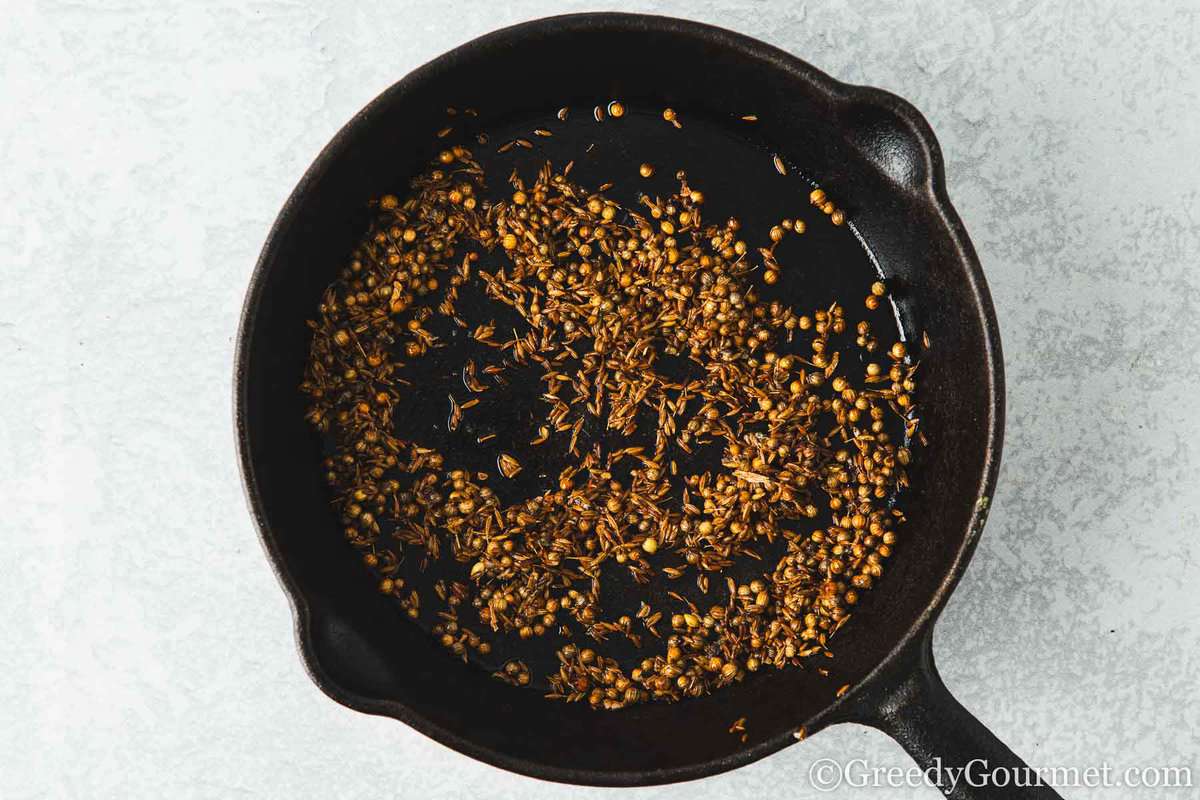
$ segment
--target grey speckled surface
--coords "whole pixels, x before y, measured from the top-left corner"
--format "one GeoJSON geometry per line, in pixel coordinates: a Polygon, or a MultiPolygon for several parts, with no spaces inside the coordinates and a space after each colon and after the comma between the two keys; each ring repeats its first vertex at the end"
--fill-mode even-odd
{"type": "MultiPolygon", "coordinates": [[[[7,797],[602,797],[612,793],[539,784],[468,760],[391,721],[349,713],[317,692],[295,658],[289,609],[263,557],[243,503],[231,440],[230,371],[235,325],[246,281],[271,219],[311,158],[352,113],[408,69],[469,38],[510,22],[586,6],[545,2],[365,4],[112,0],[7,4],[0,36],[0,265],[0,340],[5,400],[0,422],[0,587],[6,631],[0,666],[0,795],[7,797]]],[[[1032,762],[1049,765],[1189,765],[1198,772],[1200,633],[1196,622],[1200,551],[1200,206],[1200,17],[1189,3],[767,3],[697,0],[637,6],[723,24],[782,46],[845,80],[880,85],[910,98],[930,119],[946,153],[949,188],[984,262],[1002,327],[1009,380],[1009,428],[999,492],[981,548],[937,631],[936,651],[949,685],[978,716],[1032,762]]],[[[872,730],[843,725],[741,771],[689,785],[636,791],[641,798],[809,797],[808,766],[815,758],[858,755],[877,765],[909,765],[899,747],[872,730]]],[[[935,797],[933,789],[842,790],[827,797],[935,797]]],[[[1190,792],[1080,791],[1067,796],[1195,796],[1190,792]]]]}

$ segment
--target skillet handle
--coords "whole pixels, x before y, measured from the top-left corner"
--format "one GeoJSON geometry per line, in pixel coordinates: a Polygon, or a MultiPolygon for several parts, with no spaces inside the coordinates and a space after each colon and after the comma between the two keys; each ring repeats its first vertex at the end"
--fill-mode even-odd
{"type": "Polygon", "coordinates": [[[953,697],[937,672],[932,653],[931,630],[907,663],[907,672],[879,697],[872,698],[858,720],[886,733],[901,744],[946,796],[955,800],[1063,800],[1056,791],[1040,781],[1036,773],[953,697]],[[1008,785],[996,786],[996,777],[1008,785]]]}

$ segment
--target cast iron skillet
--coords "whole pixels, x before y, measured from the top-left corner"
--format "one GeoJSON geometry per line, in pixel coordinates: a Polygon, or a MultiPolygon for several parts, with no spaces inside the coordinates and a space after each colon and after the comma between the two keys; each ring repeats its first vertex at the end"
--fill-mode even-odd
{"type": "MultiPolygon", "coordinates": [[[[294,606],[300,651],[314,680],[330,697],[353,709],[397,718],[458,751],[507,769],[550,780],[597,785],[646,785],[694,779],[750,763],[832,723],[855,722],[876,727],[895,737],[922,766],[958,767],[986,758],[991,768],[1023,766],[1020,760],[950,695],[935,670],[931,647],[933,624],[967,565],[982,530],[999,464],[1004,408],[1002,361],[995,315],[977,258],[946,193],[940,151],[926,120],[906,102],[878,89],[844,85],[776,48],[721,29],[675,19],[621,14],[586,14],[533,21],[479,38],[414,71],[357,114],[316,159],[280,212],[253,275],[241,323],[236,366],[236,418],[241,462],[250,504],[265,547],[294,606]],[[620,98],[635,112],[675,107],[686,128],[641,125],[645,141],[588,120],[523,157],[566,157],[599,139],[592,160],[580,157],[580,171],[629,173],[642,159],[688,167],[691,182],[745,210],[763,207],[758,223],[807,210],[807,183],[780,179],[771,166],[772,151],[826,189],[854,223],[836,231],[818,214],[808,227],[824,257],[783,292],[842,292],[857,302],[873,268],[883,272],[895,294],[898,325],[911,340],[926,331],[934,346],[922,355],[920,401],[928,444],[913,471],[903,539],[879,588],[871,592],[838,638],[828,679],[809,669],[766,670],[711,696],[675,704],[653,703],[611,714],[542,699],[539,692],[506,687],[479,668],[453,659],[373,588],[353,550],[345,544],[320,472],[320,445],[303,420],[304,400],[297,389],[310,342],[305,322],[366,226],[366,199],[402,188],[438,148],[431,134],[446,124],[446,105],[479,109],[475,126],[527,133],[565,104],[583,119],[606,98],[620,98]],[[747,717],[747,741],[727,733],[731,722],[747,717]]],[[[960,780],[951,797],[1058,797],[1051,789],[972,788],[960,780]]]]}

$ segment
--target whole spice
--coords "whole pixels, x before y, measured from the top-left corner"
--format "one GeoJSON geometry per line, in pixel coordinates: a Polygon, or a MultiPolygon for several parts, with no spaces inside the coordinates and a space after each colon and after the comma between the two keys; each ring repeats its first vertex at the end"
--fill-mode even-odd
{"type": "MultiPolygon", "coordinates": [[[[307,418],[331,443],[324,465],[348,541],[362,551],[380,591],[396,598],[409,617],[421,617],[421,596],[403,571],[448,556],[463,569],[462,580],[439,581],[436,637],[457,657],[490,654],[493,645],[476,631],[523,640],[583,631],[595,647],[568,640],[557,649],[558,667],[547,676],[548,696],[611,710],[654,699],[674,700],[709,693],[766,667],[783,668],[829,652],[830,640],[885,571],[904,514],[891,502],[907,484],[908,440],[917,435],[916,368],[903,341],[885,345],[887,356],[856,370],[839,337],[848,331],[865,356],[879,347],[867,321],[851,324],[839,302],[804,313],[760,295],[781,277],[775,249],[789,232],[804,233],[801,220],[784,220],[766,232],[767,246],[753,249],[741,236],[739,221],[707,222],[704,197],[680,172],[677,192],[627,208],[546,164],[530,181],[511,175],[511,191],[495,200],[486,197],[482,170],[465,147],[444,149],[403,200],[391,193],[378,199],[376,221],[321,300],[302,389],[311,399],[307,418]],[[504,501],[491,475],[458,465],[427,443],[399,435],[397,413],[412,390],[411,365],[441,357],[440,319],[495,355],[491,362],[446,364],[471,394],[464,403],[449,394],[448,432],[469,429],[479,400],[535,375],[544,416],[531,435],[530,447],[560,447],[564,464],[533,497],[504,501]],[[606,618],[600,590],[615,570],[625,570],[636,585],[691,576],[703,595],[716,590],[722,599],[702,605],[673,591],[669,607],[640,606],[638,634],[631,613],[606,618]],[[509,331],[487,317],[463,320],[456,301],[468,289],[521,321],[509,331]],[[604,650],[612,634],[648,648],[639,660],[623,665],[604,650]],[[731,565],[761,563],[754,575],[735,578],[731,565]],[[716,453],[712,464],[697,459],[700,451],[716,453]]],[[[516,686],[534,680],[525,662],[510,660],[495,676],[516,686]]],[[[523,470],[519,458],[504,451],[495,457],[499,479],[512,480],[523,470]]],[[[841,225],[842,215],[817,188],[809,199],[841,225]]],[[[868,308],[887,292],[881,281],[870,287],[868,308]]],[[[626,108],[612,100],[606,114],[618,119],[626,108]]],[[[471,432],[481,447],[496,433],[471,432]]],[[[679,126],[673,109],[661,116],[679,126]]]]}
{"type": "Polygon", "coordinates": [[[503,453],[498,458],[498,467],[502,475],[506,478],[514,478],[521,470],[521,466],[518,460],[509,454],[503,453]]]}

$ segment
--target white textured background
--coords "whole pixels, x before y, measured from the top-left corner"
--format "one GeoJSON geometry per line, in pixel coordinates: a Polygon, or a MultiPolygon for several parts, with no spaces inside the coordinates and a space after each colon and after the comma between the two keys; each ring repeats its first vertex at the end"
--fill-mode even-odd
{"type": "MultiPolygon", "coordinates": [[[[516,798],[613,797],[520,778],[466,759],[390,720],[357,715],[327,700],[308,680],[295,653],[289,609],[260,549],[243,501],[232,441],[230,385],[234,334],[245,285],[272,218],[313,156],[356,110],[411,68],[478,34],[517,21],[586,5],[548,2],[210,2],[5,2],[0,25],[0,539],[0,797],[337,797],[516,798]]],[[[1001,321],[1009,383],[1009,425],[1000,487],[982,547],[938,628],[935,647],[948,684],[979,717],[1033,764],[1190,765],[1200,782],[1200,634],[1197,623],[1200,546],[1200,20],[1194,3],[807,3],[693,0],[637,6],[721,24],[784,47],[844,80],[880,85],[911,99],[929,118],[946,152],[949,189],[983,259],[1001,321]]],[[[642,798],[810,798],[807,769],[814,758],[858,755],[880,766],[909,764],[901,749],[876,731],[842,725],[753,766],[699,783],[630,792],[642,798]]],[[[825,797],[934,798],[935,790],[839,790],[825,797]]],[[[1167,793],[1076,790],[1070,797],[1195,797],[1197,789],[1167,793]]]]}

